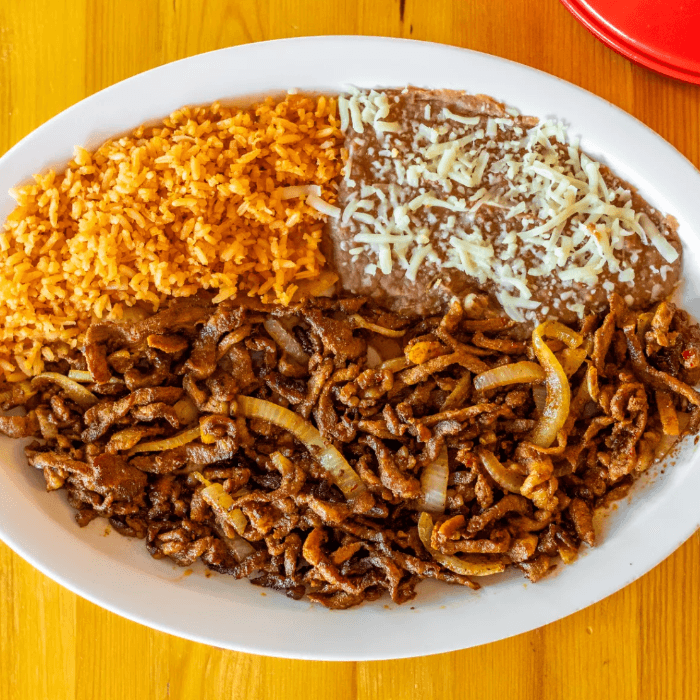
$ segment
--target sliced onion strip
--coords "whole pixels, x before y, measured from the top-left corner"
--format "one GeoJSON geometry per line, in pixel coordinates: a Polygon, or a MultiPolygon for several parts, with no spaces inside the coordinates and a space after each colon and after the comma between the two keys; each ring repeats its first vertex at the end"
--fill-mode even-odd
{"type": "MultiPolygon", "coordinates": [[[[94,379],[91,372],[87,371],[75,370],[69,370],[68,374],[68,378],[77,382],[94,383],[94,379]]],[[[107,383],[116,383],[122,380],[113,376],[107,383]]]]}
{"type": "Polygon", "coordinates": [[[237,399],[238,407],[237,413],[247,418],[256,418],[266,421],[292,433],[296,439],[305,444],[313,456],[332,477],[347,499],[355,498],[366,490],[364,483],[338,450],[332,445],[327,445],[323,440],[319,431],[310,423],[294,412],[271,402],[251,397],[242,396],[237,399]]]}
{"type": "Polygon", "coordinates": [[[86,409],[94,405],[98,402],[98,398],[90,391],[75,381],[61,374],[52,372],[45,372],[34,377],[31,382],[32,389],[42,381],[48,381],[59,385],[64,391],[69,399],[81,407],[86,409]]]}
{"type": "Polygon", "coordinates": [[[239,535],[242,535],[248,523],[247,518],[239,508],[233,508],[234,500],[223,488],[221,484],[209,481],[199,472],[194,472],[194,476],[206,487],[201,492],[202,497],[210,506],[217,516],[229,523],[239,535]]]}
{"type": "Polygon", "coordinates": [[[309,360],[309,356],[303,349],[301,345],[287,329],[282,324],[278,319],[268,318],[263,325],[269,334],[282,350],[286,352],[302,365],[306,366],[309,360]]]}
{"type": "Polygon", "coordinates": [[[109,450],[120,451],[126,451],[132,449],[142,438],[147,428],[136,426],[131,426],[116,432],[112,435],[107,446],[109,450]]]}
{"type": "Polygon", "coordinates": [[[478,454],[481,462],[488,473],[501,488],[512,493],[520,494],[521,490],[525,480],[524,476],[516,473],[509,469],[500,462],[492,452],[484,448],[478,448],[478,454]]]}
{"type": "Polygon", "coordinates": [[[564,325],[555,321],[550,321],[542,325],[546,326],[544,333],[546,337],[555,338],[563,342],[570,348],[577,348],[583,343],[583,336],[564,325]]]}
{"type": "Polygon", "coordinates": [[[474,388],[478,391],[482,391],[517,383],[538,383],[544,381],[545,377],[545,373],[541,366],[536,363],[528,361],[523,361],[515,363],[499,366],[481,373],[474,377],[474,388]]]}
{"type": "Polygon", "coordinates": [[[443,513],[445,509],[447,495],[448,475],[448,453],[447,448],[444,444],[435,461],[427,465],[423,470],[420,477],[422,497],[419,500],[419,509],[432,513],[443,513]]]}
{"type": "Polygon", "coordinates": [[[469,371],[465,371],[465,373],[456,383],[450,394],[448,395],[440,409],[441,412],[455,408],[462,404],[469,393],[472,385],[471,374],[469,371]]]}
{"type": "Polygon", "coordinates": [[[395,358],[387,359],[380,365],[380,369],[386,369],[394,373],[397,373],[403,370],[408,368],[410,366],[410,362],[403,357],[397,357],[395,358]]]}
{"type": "Polygon", "coordinates": [[[149,442],[138,445],[131,450],[129,454],[131,455],[143,452],[148,452],[163,451],[181,446],[189,443],[201,437],[201,431],[199,425],[195,428],[189,429],[172,436],[168,438],[149,442]]]}
{"type": "Polygon", "coordinates": [[[85,371],[75,370],[71,369],[68,373],[68,378],[74,381],[78,382],[93,383],[93,378],[91,372],[85,371]]]}
{"type": "Polygon", "coordinates": [[[356,327],[365,329],[382,335],[387,337],[396,338],[403,337],[407,331],[403,330],[397,330],[391,329],[369,322],[358,314],[353,314],[350,318],[350,320],[356,327]]]}
{"type": "Polygon", "coordinates": [[[561,365],[552,351],[547,345],[544,338],[549,322],[545,322],[534,329],[532,333],[532,343],[536,355],[545,372],[547,396],[546,403],[544,408],[530,438],[534,444],[544,447],[549,447],[554,441],[558,433],[564,425],[568,416],[571,398],[569,382],[561,365]]]}
{"type": "Polygon", "coordinates": [[[419,517],[418,528],[419,537],[425,548],[437,562],[446,568],[456,573],[468,576],[484,576],[504,572],[505,565],[502,561],[466,560],[453,555],[446,555],[434,549],[431,545],[431,538],[433,527],[433,521],[431,515],[426,512],[422,512],[419,517]]]}
{"type": "Polygon", "coordinates": [[[240,562],[241,562],[256,551],[254,547],[246,540],[239,536],[234,538],[230,538],[224,535],[225,541],[230,550],[238,560],[240,562]]]}
{"type": "Polygon", "coordinates": [[[221,484],[209,481],[199,472],[192,473],[205,487],[201,492],[202,496],[219,520],[229,524],[239,536],[231,538],[224,533],[224,538],[230,549],[240,562],[255,551],[251,544],[242,537],[248,523],[246,516],[239,508],[233,508],[233,499],[223,488],[221,484]]]}

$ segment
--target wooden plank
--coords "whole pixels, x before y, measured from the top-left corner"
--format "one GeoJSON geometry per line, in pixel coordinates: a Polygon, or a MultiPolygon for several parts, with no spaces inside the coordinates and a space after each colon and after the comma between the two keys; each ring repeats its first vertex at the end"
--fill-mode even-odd
{"type": "MultiPolygon", "coordinates": [[[[691,698],[700,686],[700,535],[696,535],[676,553],[641,580],[595,606],[539,630],[484,647],[425,658],[386,662],[335,664],[278,660],[229,652],[177,639],[122,619],[78,598],[46,578],[0,544],[0,697],[63,700],[170,698],[277,700],[321,698],[371,700],[379,697],[430,700],[434,698],[523,699],[614,697],[625,698],[691,698]]],[[[430,0],[342,0],[326,3],[309,0],[207,0],[25,0],[0,4],[0,152],[4,152],[32,129],[81,98],[136,73],[196,53],[259,40],[315,34],[374,34],[438,41],[496,54],[550,72],[592,91],[635,115],[670,141],[696,165],[700,165],[700,89],[658,76],[635,66],[597,42],[554,0],[430,0]]]]}

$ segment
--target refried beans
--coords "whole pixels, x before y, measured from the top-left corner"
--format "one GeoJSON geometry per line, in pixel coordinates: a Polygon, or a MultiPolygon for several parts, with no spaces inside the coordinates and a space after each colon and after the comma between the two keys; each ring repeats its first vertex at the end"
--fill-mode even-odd
{"type": "Polygon", "coordinates": [[[349,155],[338,198],[343,214],[330,224],[326,251],[346,291],[370,296],[397,313],[424,315],[443,312],[455,296],[468,302],[472,293],[486,293],[516,321],[533,323],[550,317],[570,323],[605,309],[609,293],[619,293],[633,309],[643,309],[668,296],[678,281],[681,267],[681,247],[674,220],[655,210],[627,183],[583,153],[558,124],[520,115],[489,97],[452,91],[409,88],[382,92],[357,92],[347,102],[346,148],[349,155]]]}

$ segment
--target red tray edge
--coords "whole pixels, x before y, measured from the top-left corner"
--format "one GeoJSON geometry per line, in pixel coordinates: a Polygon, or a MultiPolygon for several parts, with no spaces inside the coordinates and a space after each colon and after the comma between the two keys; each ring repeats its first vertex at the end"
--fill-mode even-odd
{"type": "Polygon", "coordinates": [[[659,59],[643,51],[623,39],[618,35],[607,33],[603,27],[603,23],[585,9],[575,0],[559,0],[562,4],[584,27],[605,44],[627,59],[639,64],[658,73],[689,83],[700,85],[700,72],[683,69],[674,64],[659,59]]]}

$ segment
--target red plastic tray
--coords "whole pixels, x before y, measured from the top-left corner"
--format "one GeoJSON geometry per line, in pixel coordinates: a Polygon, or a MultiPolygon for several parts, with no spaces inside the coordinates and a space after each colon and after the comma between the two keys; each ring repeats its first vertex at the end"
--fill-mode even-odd
{"type": "Polygon", "coordinates": [[[700,84],[700,0],[561,0],[562,4],[588,29],[601,40],[620,54],[646,67],[668,76],[691,83],[700,84]]]}

